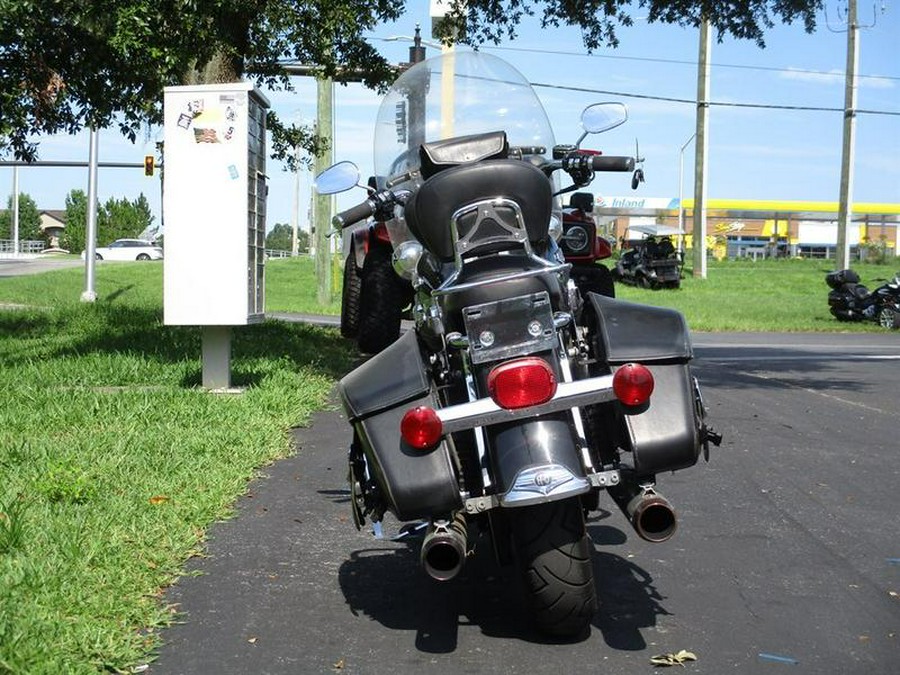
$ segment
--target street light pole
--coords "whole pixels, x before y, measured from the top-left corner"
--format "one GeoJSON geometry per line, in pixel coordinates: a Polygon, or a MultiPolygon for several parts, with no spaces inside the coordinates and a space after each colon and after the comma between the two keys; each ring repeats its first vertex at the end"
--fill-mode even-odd
{"type": "Polygon", "coordinates": [[[679,203],[678,224],[679,236],[683,246],[684,238],[684,219],[683,196],[683,160],[684,152],[687,147],[696,137],[696,132],[680,147],[679,166],[679,203]]]}

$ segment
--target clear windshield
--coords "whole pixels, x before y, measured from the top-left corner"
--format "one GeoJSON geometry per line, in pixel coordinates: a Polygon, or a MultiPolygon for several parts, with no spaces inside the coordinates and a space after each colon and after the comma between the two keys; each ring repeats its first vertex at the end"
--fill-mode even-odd
{"type": "Polygon", "coordinates": [[[388,92],[380,107],[376,124],[374,165],[380,184],[419,167],[418,145],[454,137],[502,130],[506,132],[510,146],[541,147],[548,159],[554,144],[552,129],[546,114],[534,90],[521,73],[508,63],[492,55],[470,51],[452,51],[416,64],[397,79],[388,92]]]}

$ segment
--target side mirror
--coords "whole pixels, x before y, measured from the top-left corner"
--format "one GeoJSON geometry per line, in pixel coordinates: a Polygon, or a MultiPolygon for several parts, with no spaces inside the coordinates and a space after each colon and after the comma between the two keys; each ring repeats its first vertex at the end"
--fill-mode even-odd
{"type": "Polygon", "coordinates": [[[350,189],[358,184],[360,179],[360,175],[358,167],[352,162],[348,161],[342,161],[328,168],[316,176],[314,184],[314,188],[318,194],[328,195],[342,192],[350,189]]]}
{"type": "Polygon", "coordinates": [[[600,103],[589,106],[582,112],[581,119],[581,123],[585,133],[592,134],[604,132],[612,129],[624,123],[627,119],[627,108],[623,103],[611,102],[609,103],[600,103]]]}

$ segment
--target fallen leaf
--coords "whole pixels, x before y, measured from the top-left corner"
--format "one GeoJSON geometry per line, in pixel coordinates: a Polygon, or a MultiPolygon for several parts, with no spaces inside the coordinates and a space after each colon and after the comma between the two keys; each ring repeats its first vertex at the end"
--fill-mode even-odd
{"type": "Polygon", "coordinates": [[[697,657],[694,653],[684,650],[682,650],[676,653],[670,653],[651,657],[651,663],[656,666],[679,666],[684,667],[684,661],[696,661],[697,657]]]}
{"type": "Polygon", "coordinates": [[[345,663],[343,658],[334,663],[333,666],[334,668],[339,670],[344,668],[345,663]]]}
{"type": "Polygon", "coordinates": [[[162,504],[168,501],[170,497],[163,495],[158,495],[150,498],[148,502],[152,505],[157,505],[162,504]]]}
{"type": "Polygon", "coordinates": [[[258,638],[254,637],[249,639],[248,638],[248,643],[254,644],[256,643],[258,638]]]}

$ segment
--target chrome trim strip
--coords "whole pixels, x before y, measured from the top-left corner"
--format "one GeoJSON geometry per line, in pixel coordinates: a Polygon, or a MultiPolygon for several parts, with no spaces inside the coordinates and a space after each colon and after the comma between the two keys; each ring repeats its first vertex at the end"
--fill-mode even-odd
{"type": "Polygon", "coordinates": [[[435,410],[442,423],[445,434],[471,429],[477,427],[534,417],[586,405],[614,400],[615,396],[612,389],[612,374],[577,381],[559,383],[556,394],[551,400],[543,404],[515,410],[508,410],[500,407],[491,398],[485,398],[435,410]]]}
{"type": "MultiPolygon", "coordinates": [[[[527,270],[507,275],[454,285],[444,284],[433,292],[432,296],[441,296],[464,291],[474,288],[538,276],[550,273],[561,273],[571,268],[571,264],[569,263],[554,265],[535,257],[531,257],[531,260],[539,260],[547,266],[542,269],[527,270]]],[[[449,282],[456,278],[458,274],[450,277],[449,282]]]]}

